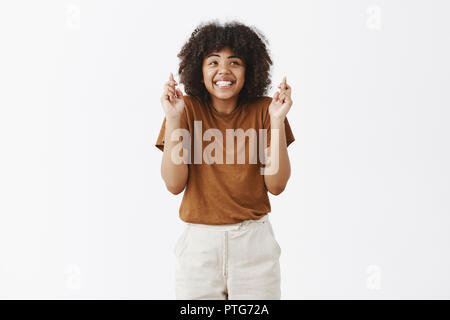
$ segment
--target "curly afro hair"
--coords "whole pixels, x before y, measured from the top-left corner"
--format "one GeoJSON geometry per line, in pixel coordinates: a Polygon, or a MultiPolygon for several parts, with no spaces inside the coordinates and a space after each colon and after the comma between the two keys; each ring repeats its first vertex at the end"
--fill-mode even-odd
{"type": "Polygon", "coordinates": [[[181,59],[178,72],[180,76],[180,81],[184,86],[186,94],[198,97],[205,101],[210,101],[211,97],[205,86],[201,81],[203,77],[202,72],[203,59],[210,53],[214,51],[218,51],[227,46],[239,57],[244,61],[246,67],[245,76],[245,83],[239,94],[238,102],[247,102],[266,95],[267,90],[271,84],[270,73],[270,69],[272,62],[269,52],[266,46],[268,42],[264,35],[256,28],[247,26],[235,20],[222,25],[214,19],[212,22],[202,23],[192,32],[190,39],[186,42],[177,56],[181,59]]]}

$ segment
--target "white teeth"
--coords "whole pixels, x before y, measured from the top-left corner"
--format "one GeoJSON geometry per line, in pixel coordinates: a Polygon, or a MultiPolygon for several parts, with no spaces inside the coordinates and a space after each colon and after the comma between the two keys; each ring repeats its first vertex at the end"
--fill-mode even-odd
{"type": "Polygon", "coordinates": [[[230,81],[218,81],[217,80],[216,85],[221,86],[229,86],[233,83],[230,81]]]}

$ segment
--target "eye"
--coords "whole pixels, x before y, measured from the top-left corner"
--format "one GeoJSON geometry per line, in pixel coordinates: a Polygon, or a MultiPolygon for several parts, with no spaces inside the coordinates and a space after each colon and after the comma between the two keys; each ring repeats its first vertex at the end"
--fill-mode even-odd
{"type": "MultiPolygon", "coordinates": [[[[236,65],[240,65],[238,61],[233,61],[230,63],[235,63],[236,65]]],[[[217,63],[217,61],[213,61],[208,64],[210,65],[214,63],[217,63]]]]}

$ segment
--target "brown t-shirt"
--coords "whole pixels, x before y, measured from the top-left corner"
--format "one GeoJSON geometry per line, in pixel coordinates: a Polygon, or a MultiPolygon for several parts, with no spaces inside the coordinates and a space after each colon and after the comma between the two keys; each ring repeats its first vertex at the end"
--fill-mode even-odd
{"type": "MultiPolygon", "coordinates": [[[[237,223],[250,219],[254,220],[260,218],[271,211],[268,193],[264,180],[264,175],[260,174],[260,169],[263,165],[258,155],[256,163],[250,160],[249,145],[250,138],[245,136],[245,163],[239,163],[237,155],[239,147],[238,138],[234,138],[235,143],[234,150],[234,161],[227,161],[226,154],[227,129],[243,129],[244,133],[248,129],[255,129],[258,148],[256,154],[259,155],[260,129],[267,129],[267,146],[270,146],[270,117],[268,110],[272,97],[261,97],[256,102],[239,104],[230,114],[225,114],[216,110],[207,102],[193,96],[184,96],[185,109],[180,122],[180,127],[188,130],[191,138],[191,148],[188,166],[188,178],[179,212],[180,219],[186,222],[216,225],[237,223]],[[211,128],[220,130],[222,135],[223,159],[222,163],[205,163],[204,151],[207,146],[216,142],[214,134],[209,140],[204,136],[205,131],[211,128]],[[200,157],[194,158],[195,139],[200,142],[197,146],[201,146],[200,157]],[[194,120],[201,121],[201,131],[197,122],[196,127],[201,136],[194,133],[194,120]]],[[[164,151],[165,125],[166,119],[164,118],[155,146],[164,151]]],[[[287,146],[295,140],[287,118],[285,118],[285,128],[287,146]]],[[[216,156],[215,151],[211,151],[209,155],[216,156]]]]}

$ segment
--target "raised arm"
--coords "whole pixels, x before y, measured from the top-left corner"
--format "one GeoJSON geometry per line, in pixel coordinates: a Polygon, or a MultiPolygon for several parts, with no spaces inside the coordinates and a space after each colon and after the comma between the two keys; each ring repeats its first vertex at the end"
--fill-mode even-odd
{"type": "Polygon", "coordinates": [[[277,87],[280,88],[280,92],[276,92],[269,107],[270,120],[271,124],[271,143],[270,147],[266,149],[266,153],[270,159],[269,167],[264,169],[264,180],[267,190],[274,195],[278,195],[284,191],[291,174],[291,169],[288,152],[287,151],[287,145],[284,122],[287,114],[293,103],[291,96],[291,88],[287,83],[286,77],[284,77],[283,82],[277,87]]]}
{"type": "Polygon", "coordinates": [[[171,136],[174,131],[180,128],[181,117],[185,106],[182,91],[175,87],[177,84],[173,77],[172,73],[170,73],[169,81],[165,83],[163,94],[161,98],[161,103],[164,110],[166,119],[165,128],[164,148],[161,166],[161,175],[169,191],[174,194],[180,194],[185,188],[188,176],[188,166],[186,163],[182,162],[178,164],[172,161],[172,151],[179,142],[177,141],[172,141],[171,136]]]}

